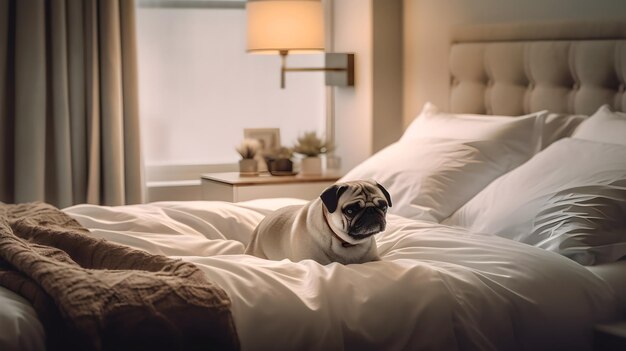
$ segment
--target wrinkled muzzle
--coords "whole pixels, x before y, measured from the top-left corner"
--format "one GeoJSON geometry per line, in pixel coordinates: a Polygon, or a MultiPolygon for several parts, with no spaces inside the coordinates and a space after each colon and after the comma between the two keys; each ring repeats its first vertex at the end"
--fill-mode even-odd
{"type": "Polygon", "coordinates": [[[373,206],[368,206],[354,219],[348,233],[353,239],[364,239],[370,236],[385,230],[386,224],[385,213],[373,206]]]}

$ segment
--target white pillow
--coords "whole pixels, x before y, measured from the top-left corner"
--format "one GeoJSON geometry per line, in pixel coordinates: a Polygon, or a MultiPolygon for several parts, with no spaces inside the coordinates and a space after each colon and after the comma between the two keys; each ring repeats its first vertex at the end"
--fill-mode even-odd
{"type": "Polygon", "coordinates": [[[468,115],[439,114],[434,106],[427,104],[422,112],[411,125],[399,141],[382,150],[354,168],[339,181],[374,179],[384,186],[390,192],[393,205],[388,212],[411,218],[439,222],[451,214],[494,179],[528,160],[540,146],[544,112],[516,118],[468,115]]]}
{"type": "Polygon", "coordinates": [[[609,184],[584,186],[565,189],[552,196],[540,209],[534,219],[532,232],[526,243],[562,254],[584,265],[613,262],[618,260],[626,255],[626,178],[609,184]]]}
{"type": "Polygon", "coordinates": [[[626,230],[623,218],[626,214],[626,187],[626,146],[566,138],[556,142],[521,166],[493,182],[446,220],[444,224],[461,226],[476,232],[489,233],[534,245],[558,252],[574,259],[583,264],[591,264],[615,260],[626,255],[626,230]]]}
{"type": "Polygon", "coordinates": [[[401,140],[428,138],[441,138],[463,140],[490,140],[508,138],[512,138],[524,143],[524,149],[529,147],[539,149],[541,145],[541,134],[545,117],[546,111],[542,111],[519,117],[487,115],[442,113],[433,103],[426,103],[419,115],[415,118],[402,135],[401,140]]]}
{"type": "Polygon", "coordinates": [[[573,135],[574,138],[614,144],[626,145],[626,113],[611,111],[608,105],[603,105],[590,117],[582,123],[580,125],[576,130],[573,135]]]}
{"type": "MultiPolygon", "coordinates": [[[[462,114],[451,114],[441,113],[436,106],[430,103],[426,103],[420,114],[409,126],[402,137],[403,140],[414,138],[447,138],[463,140],[476,139],[484,139],[487,134],[495,135],[505,124],[519,123],[519,117],[488,115],[462,114]]],[[[550,113],[540,110],[539,114],[545,113],[543,120],[543,126],[536,126],[537,130],[541,129],[540,139],[533,140],[534,145],[539,149],[543,149],[552,143],[564,137],[570,137],[574,131],[588,116],[582,115],[568,115],[557,113],[550,113]]]]}
{"type": "Polygon", "coordinates": [[[565,137],[571,137],[573,133],[581,123],[589,117],[585,115],[569,115],[557,113],[548,113],[545,117],[542,136],[542,144],[541,149],[544,149],[552,143],[565,137]]]}

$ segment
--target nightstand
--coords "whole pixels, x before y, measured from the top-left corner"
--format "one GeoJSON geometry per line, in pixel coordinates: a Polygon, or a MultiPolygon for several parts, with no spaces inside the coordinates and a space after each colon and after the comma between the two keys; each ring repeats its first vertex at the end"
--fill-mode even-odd
{"type": "Polygon", "coordinates": [[[594,345],[593,349],[597,351],[609,351],[626,350],[626,320],[613,323],[603,324],[596,325],[594,329],[594,345]]]}
{"type": "Polygon", "coordinates": [[[228,172],[226,173],[207,173],[201,175],[202,189],[202,199],[207,200],[236,202],[264,198],[271,198],[286,197],[310,200],[319,196],[324,189],[333,184],[342,176],[337,173],[327,173],[320,175],[314,175],[304,176],[300,175],[290,176],[283,176],[261,175],[254,177],[241,177],[238,172],[228,172]]]}

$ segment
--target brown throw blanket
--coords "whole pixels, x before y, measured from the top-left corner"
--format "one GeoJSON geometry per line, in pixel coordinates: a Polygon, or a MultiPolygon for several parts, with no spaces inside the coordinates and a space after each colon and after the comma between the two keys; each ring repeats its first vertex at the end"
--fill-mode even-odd
{"type": "Polygon", "coordinates": [[[46,330],[48,349],[103,350],[226,350],[239,349],[239,344],[230,309],[230,300],[224,291],[207,280],[202,272],[193,264],[137,250],[90,237],[88,230],[64,213],[50,205],[41,203],[10,205],[0,204],[0,285],[14,291],[28,299],[34,306],[46,330]]]}

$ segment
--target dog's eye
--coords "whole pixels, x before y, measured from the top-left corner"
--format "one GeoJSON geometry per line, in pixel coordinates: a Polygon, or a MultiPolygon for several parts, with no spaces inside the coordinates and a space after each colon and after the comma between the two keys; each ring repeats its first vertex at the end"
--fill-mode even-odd
{"type": "Polygon", "coordinates": [[[361,208],[360,204],[356,203],[351,205],[350,205],[345,208],[344,208],[343,212],[348,215],[353,215],[357,213],[361,208]]]}
{"type": "Polygon", "coordinates": [[[381,201],[378,205],[378,208],[383,211],[386,211],[388,207],[386,203],[382,202],[381,201]]]}

